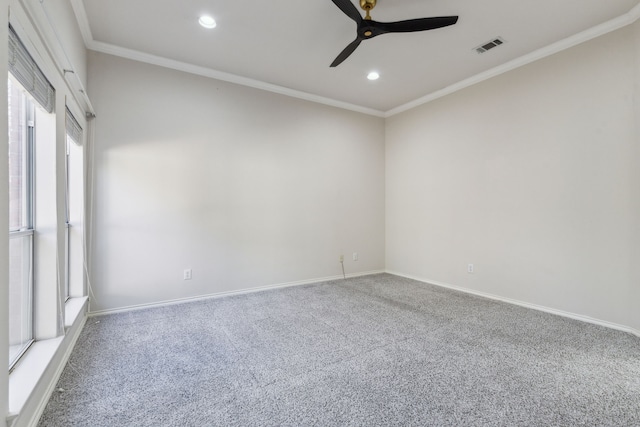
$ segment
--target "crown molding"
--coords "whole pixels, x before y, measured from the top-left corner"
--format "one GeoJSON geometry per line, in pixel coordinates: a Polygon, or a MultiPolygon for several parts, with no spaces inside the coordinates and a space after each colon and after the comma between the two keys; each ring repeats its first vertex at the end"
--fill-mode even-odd
{"type": "Polygon", "coordinates": [[[94,41],[87,47],[91,50],[137,61],[180,71],[262,90],[304,100],[339,108],[378,117],[384,117],[385,113],[381,111],[344,102],[284,87],[241,76],[162,57],[101,42],[94,41]]]}
{"type": "Polygon", "coordinates": [[[82,37],[86,47],[88,48],[94,40],[84,5],[83,0],[70,0],[71,5],[77,20],[82,37]]]}
{"type": "Polygon", "coordinates": [[[326,105],[378,117],[384,117],[385,113],[381,111],[328,98],[244,77],[162,57],[97,41],[94,40],[84,5],[83,0],[70,0],[75,15],[85,44],[87,49],[163,67],[215,79],[271,92],[312,102],[326,105]]]}
{"type": "Polygon", "coordinates": [[[137,51],[101,42],[94,41],[84,6],[83,0],[70,0],[86,46],[90,50],[96,51],[189,73],[263,90],[308,101],[383,118],[388,118],[438,99],[507,72],[557,53],[606,34],[631,24],[640,19],[640,3],[626,14],[520,57],[501,65],[389,110],[385,112],[316,95],[236,75],[137,51]]]}
{"type": "Polygon", "coordinates": [[[415,100],[392,109],[385,112],[385,118],[391,117],[395,115],[409,110],[425,104],[458,91],[533,62],[557,53],[606,34],[636,22],[640,17],[640,3],[626,14],[542,48],[503,64],[437,91],[419,98],[415,100]]]}

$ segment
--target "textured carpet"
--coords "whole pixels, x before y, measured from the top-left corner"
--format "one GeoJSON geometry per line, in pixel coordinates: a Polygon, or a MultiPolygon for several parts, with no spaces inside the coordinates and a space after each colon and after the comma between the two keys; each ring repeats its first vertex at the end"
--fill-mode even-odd
{"type": "Polygon", "coordinates": [[[640,426],[640,339],[631,335],[556,316],[424,284],[387,274],[383,274],[89,318],[55,391],[38,425],[43,426],[528,426],[640,426]]]}

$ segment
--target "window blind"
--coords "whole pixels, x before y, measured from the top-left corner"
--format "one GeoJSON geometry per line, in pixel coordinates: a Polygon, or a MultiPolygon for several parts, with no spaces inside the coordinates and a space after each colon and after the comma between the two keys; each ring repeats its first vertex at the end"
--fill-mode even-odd
{"type": "Polygon", "coordinates": [[[67,106],[66,111],[66,132],[69,137],[78,145],[82,145],[82,136],[83,132],[82,128],[75,118],[67,106]]]}
{"type": "Polygon", "coordinates": [[[55,90],[42,71],[38,66],[21,41],[10,24],[9,29],[9,38],[8,63],[10,72],[38,102],[44,109],[50,113],[54,111],[55,103],[55,90]]]}

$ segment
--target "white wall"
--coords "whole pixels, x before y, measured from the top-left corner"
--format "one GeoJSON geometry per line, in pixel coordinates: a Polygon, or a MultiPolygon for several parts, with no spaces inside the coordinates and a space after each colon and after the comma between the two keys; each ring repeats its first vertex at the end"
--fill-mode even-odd
{"type": "MultiPolygon", "coordinates": [[[[87,76],[87,52],[73,9],[69,0],[44,0],[43,4],[48,16],[55,25],[57,36],[64,47],[65,53],[60,55],[69,61],[65,66],[71,66],[76,75],[86,88],[87,76]]],[[[56,37],[50,33],[49,37],[56,37]]],[[[67,77],[71,80],[71,76],[67,77]]]]}
{"type": "MultiPolygon", "coordinates": [[[[636,221],[631,228],[631,235],[633,240],[632,263],[633,272],[632,281],[632,294],[628,301],[629,309],[632,316],[631,325],[636,331],[640,331],[640,221],[636,221]]],[[[635,116],[634,120],[635,128],[635,150],[631,157],[631,161],[640,159],[640,50],[640,23],[636,23],[633,27],[633,37],[636,62],[634,75],[636,76],[635,80],[634,95],[635,116]]],[[[637,163],[632,169],[633,173],[631,177],[631,181],[635,189],[635,195],[632,199],[632,210],[636,218],[640,218],[640,168],[637,163]]]]}
{"type": "Polygon", "coordinates": [[[627,326],[640,325],[629,301],[637,290],[638,240],[637,228],[640,217],[638,183],[638,134],[634,124],[638,117],[634,107],[634,85],[638,84],[637,52],[638,23],[386,120],[386,266],[389,271],[566,311],[627,326]],[[467,274],[467,264],[475,264],[475,274],[467,274]]]}
{"type": "Polygon", "coordinates": [[[384,269],[384,120],[103,54],[89,52],[89,94],[97,113],[95,140],[95,220],[92,265],[94,299],[90,309],[101,310],[276,284],[342,275],[338,256],[344,253],[346,274],[384,269]],[[193,279],[185,282],[182,278],[184,269],[193,268],[193,279]],[[351,260],[352,251],[360,253],[357,263],[351,260]]]}

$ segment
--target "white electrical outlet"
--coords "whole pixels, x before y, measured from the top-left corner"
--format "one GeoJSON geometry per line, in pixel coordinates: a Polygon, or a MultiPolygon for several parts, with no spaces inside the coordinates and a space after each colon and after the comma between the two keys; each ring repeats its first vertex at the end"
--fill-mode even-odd
{"type": "Polygon", "coordinates": [[[183,273],[183,280],[191,280],[192,278],[192,269],[185,269],[183,273]]]}
{"type": "Polygon", "coordinates": [[[474,272],[474,265],[472,264],[468,264],[468,273],[473,274],[474,272]]]}
{"type": "Polygon", "coordinates": [[[354,261],[358,261],[358,253],[356,252],[355,251],[352,255],[353,262],[354,261]]]}
{"type": "Polygon", "coordinates": [[[344,262],[344,255],[341,254],[339,257],[339,262],[342,262],[340,263],[344,262]]]}

